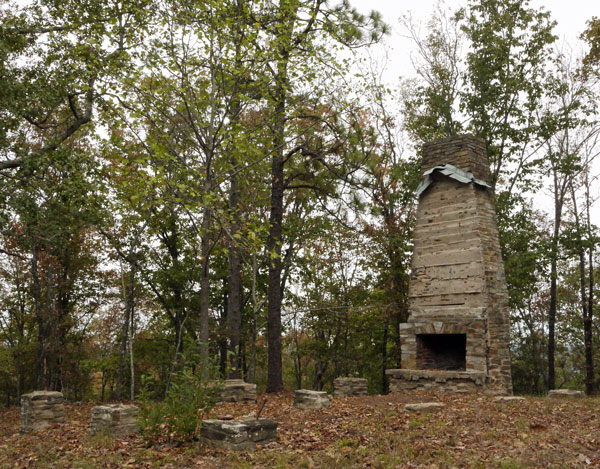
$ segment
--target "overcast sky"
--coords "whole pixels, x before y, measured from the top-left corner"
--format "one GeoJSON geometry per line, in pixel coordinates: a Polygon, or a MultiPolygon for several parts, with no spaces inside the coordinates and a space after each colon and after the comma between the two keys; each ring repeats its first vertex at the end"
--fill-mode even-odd
{"type": "MultiPolygon", "coordinates": [[[[406,76],[411,74],[411,67],[410,56],[412,45],[399,23],[399,17],[409,12],[415,20],[425,22],[432,15],[438,2],[434,0],[350,0],[351,5],[357,8],[360,13],[367,14],[372,10],[380,11],[384,20],[391,28],[391,34],[385,38],[384,44],[391,52],[388,56],[388,62],[386,77],[390,84],[396,83],[399,76],[406,76]]],[[[565,40],[572,44],[576,44],[579,36],[586,26],[586,22],[594,16],[600,16],[600,0],[534,0],[529,4],[535,8],[544,8],[551,12],[552,17],[557,23],[555,30],[560,42],[565,40]]],[[[442,4],[452,11],[467,5],[467,0],[446,0],[442,4]]],[[[376,49],[383,46],[375,46],[376,49]]]]}

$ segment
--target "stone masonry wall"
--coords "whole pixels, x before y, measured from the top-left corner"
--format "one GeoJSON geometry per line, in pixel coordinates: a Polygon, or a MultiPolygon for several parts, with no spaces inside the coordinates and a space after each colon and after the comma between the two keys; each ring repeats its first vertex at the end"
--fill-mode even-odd
{"type": "Polygon", "coordinates": [[[503,389],[512,394],[512,381],[509,350],[510,334],[510,325],[508,305],[508,295],[498,233],[493,193],[488,190],[479,190],[485,195],[479,198],[481,218],[480,227],[483,261],[485,268],[487,303],[486,314],[487,312],[488,372],[490,379],[489,387],[503,389]]]}

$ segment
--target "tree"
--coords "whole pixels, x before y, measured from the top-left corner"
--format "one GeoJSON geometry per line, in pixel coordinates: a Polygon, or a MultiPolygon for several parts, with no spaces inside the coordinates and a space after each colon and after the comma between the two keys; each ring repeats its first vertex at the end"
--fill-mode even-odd
{"type": "Polygon", "coordinates": [[[419,78],[418,83],[404,82],[403,97],[403,105],[404,127],[415,141],[424,142],[456,134],[463,130],[463,125],[459,111],[465,78],[463,50],[466,38],[455,17],[448,17],[448,13],[439,7],[427,23],[427,35],[421,38],[418,27],[410,16],[402,17],[401,23],[417,48],[417,57],[413,59],[413,65],[419,78]]]}
{"type": "Polygon", "coordinates": [[[384,295],[385,312],[383,344],[382,383],[381,393],[387,392],[385,370],[388,366],[388,339],[394,342],[391,357],[396,366],[401,367],[400,324],[408,320],[408,292],[412,236],[416,204],[414,194],[420,178],[420,161],[413,156],[407,158],[408,148],[404,140],[406,136],[389,110],[396,107],[394,95],[377,81],[374,63],[370,65],[370,72],[363,73],[361,87],[361,125],[357,130],[358,151],[366,156],[357,189],[346,197],[352,201],[351,207],[361,230],[369,241],[378,247],[370,250],[369,268],[377,273],[376,289],[384,295]]]}
{"type": "Polygon", "coordinates": [[[552,190],[554,206],[554,224],[550,254],[550,298],[548,320],[549,333],[548,338],[548,384],[551,390],[555,385],[555,328],[557,309],[557,294],[559,243],[563,221],[563,208],[575,179],[589,162],[584,159],[582,153],[590,141],[599,131],[594,124],[588,121],[588,117],[592,112],[593,102],[590,84],[583,74],[577,73],[577,66],[570,63],[568,58],[559,55],[556,62],[557,68],[548,83],[549,105],[542,118],[547,140],[547,153],[544,162],[553,185],[552,190]]]}
{"type": "Polygon", "coordinates": [[[457,17],[469,42],[470,50],[467,54],[466,90],[462,95],[461,110],[469,117],[468,130],[485,139],[491,166],[493,187],[503,178],[506,189],[510,193],[518,182],[523,183],[523,179],[535,163],[532,159],[539,145],[536,114],[543,93],[545,70],[544,65],[551,55],[550,46],[556,39],[552,32],[555,23],[551,21],[549,11],[530,9],[528,0],[484,0],[480,2],[471,2],[467,10],[460,10],[457,17]]]}
{"type": "Polygon", "coordinates": [[[582,33],[581,38],[588,44],[590,48],[585,57],[583,63],[587,70],[590,71],[594,70],[600,63],[600,18],[594,17],[587,22],[587,29],[582,33]]]}
{"type": "Polygon", "coordinates": [[[596,123],[589,137],[579,150],[583,165],[583,169],[579,183],[583,189],[584,207],[579,213],[576,191],[577,178],[570,182],[570,192],[572,207],[573,222],[569,233],[565,233],[564,240],[567,249],[572,252],[578,258],[579,298],[584,337],[585,375],[585,386],[587,395],[593,395],[596,389],[593,350],[593,326],[595,299],[594,290],[594,265],[593,254],[598,242],[597,230],[591,222],[590,213],[592,202],[590,190],[591,182],[590,170],[592,161],[598,156],[597,144],[600,134],[596,123]]]}
{"type": "Polygon", "coordinates": [[[2,7],[2,32],[0,41],[0,110],[4,117],[0,126],[0,141],[4,160],[0,162],[0,172],[20,168],[27,174],[34,170],[42,158],[52,158],[53,153],[77,134],[91,121],[94,107],[107,84],[126,73],[131,49],[141,42],[151,3],[145,0],[98,2],[90,4],[72,1],[58,3],[45,0],[37,0],[14,13],[7,1],[2,7]],[[22,60],[28,57],[37,57],[37,60],[22,60]]]}
{"type": "MultiPolygon", "coordinates": [[[[316,148],[301,134],[293,139],[287,138],[287,130],[293,114],[294,78],[302,73],[313,77],[326,60],[333,60],[324,48],[333,40],[352,47],[362,44],[362,27],[373,25],[372,35],[368,40],[376,40],[384,30],[378,15],[374,14],[368,19],[359,14],[346,3],[330,9],[323,0],[282,0],[262,18],[258,18],[268,35],[266,49],[273,52],[267,69],[274,84],[269,93],[268,101],[272,114],[272,146],[268,149],[271,156],[271,196],[269,222],[270,226],[267,249],[270,256],[268,296],[268,393],[283,390],[281,350],[282,257],[284,206],[284,192],[292,186],[292,179],[285,174],[286,163],[298,155],[322,160],[327,153],[327,148],[316,148]]],[[[315,121],[321,120],[317,114],[315,121]]]]}
{"type": "MultiPolygon", "coordinates": [[[[234,266],[230,274],[239,279],[241,267],[237,243],[239,232],[238,184],[236,179],[245,160],[239,155],[249,158],[255,155],[244,136],[252,130],[240,122],[251,101],[248,85],[254,75],[255,57],[251,40],[256,34],[256,26],[250,27],[245,9],[252,7],[238,1],[216,1],[212,2],[185,2],[160,11],[161,22],[157,24],[152,48],[143,52],[143,64],[122,87],[129,99],[119,99],[109,103],[123,115],[123,127],[131,126],[126,139],[139,140],[130,161],[139,167],[139,177],[153,184],[150,190],[140,183],[140,193],[130,195],[141,202],[138,208],[152,219],[149,226],[171,259],[163,258],[157,263],[166,275],[165,268],[170,263],[168,278],[164,276],[153,279],[155,285],[167,286],[170,293],[166,295],[157,288],[156,294],[174,320],[176,350],[179,354],[184,326],[191,338],[200,343],[202,362],[208,364],[209,342],[211,260],[217,246],[228,240],[234,266]],[[224,193],[229,185],[230,194],[229,201],[224,193]]],[[[233,317],[236,311],[239,318],[241,305],[234,297],[233,317]]],[[[237,321],[232,336],[239,337],[241,324],[237,321]]]]}

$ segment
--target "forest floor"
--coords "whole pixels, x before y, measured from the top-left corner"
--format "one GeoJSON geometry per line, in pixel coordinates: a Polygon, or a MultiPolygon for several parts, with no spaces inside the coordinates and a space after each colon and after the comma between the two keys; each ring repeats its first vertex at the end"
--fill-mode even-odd
{"type": "MultiPolygon", "coordinates": [[[[600,398],[591,398],[563,400],[533,397],[521,402],[496,403],[491,396],[411,393],[333,399],[331,407],[316,411],[304,411],[294,408],[291,392],[269,397],[260,417],[272,418],[279,423],[278,440],[254,451],[232,452],[210,449],[195,441],[179,445],[163,443],[148,447],[140,436],[134,435],[121,440],[88,435],[91,403],[66,404],[67,422],[62,426],[47,429],[37,434],[21,435],[19,408],[0,410],[0,467],[88,468],[153,467],[178,468],[197,467],[208,468],[287,467],[324,468],[371,467],[377,468],[400,467],[446,468],[451,467],[509,468],[534,467],[600,467],[600,398]],[[408,413],[403,404],[429,401],[443,402],[447,406],[435,414],[408,413]]],[[[210,415],[242,416],[256,411],[257,403],[227,403],[218,405],[210,415]]],[[[259,396],[259,405],[265,397],[259,396]]]]}

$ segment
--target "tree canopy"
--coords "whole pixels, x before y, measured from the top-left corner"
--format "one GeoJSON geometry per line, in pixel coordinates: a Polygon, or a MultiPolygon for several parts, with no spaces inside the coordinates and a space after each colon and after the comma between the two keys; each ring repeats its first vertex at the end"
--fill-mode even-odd
{"type": "Polygon", "coordinates": [[[429,140],[469,132],[484,139],[492,173],[501,243],[510,297],[513,379],[516,392],[539,393],[564,385],[597,389],[598,327],[597,284],[598,230],[594,223],[598,144],[599,19],[591,18],[581,36],[586,52],[580,57],[558,50],[551,13],[522,0],[470,0],[456,12],[439,9],[421,31],[409,16],[399,22],[416,44],[415,79],[405,77],[397,90],[380,83],[376,64],[364,68],[370,46],[385,37],[390,28],[376,11],[364,16],[345,1],[334,5],[322,0],[164,0],[57,1],[35,0],[21,4],[0,2],[0,396],[9,406],[33,388],[61,390],[71,399],[136,399],[143,391],[168,402],[186,379],[244,378],[270,393],[301,386],[329,390],[338,375],[369,377],[370,392],[387,392],[385,368],[401,366],[400,326],[408,318],[408,289],[421,145],[429,140]],[[543,192],[551,208],[540,207],[543,192]]]}

